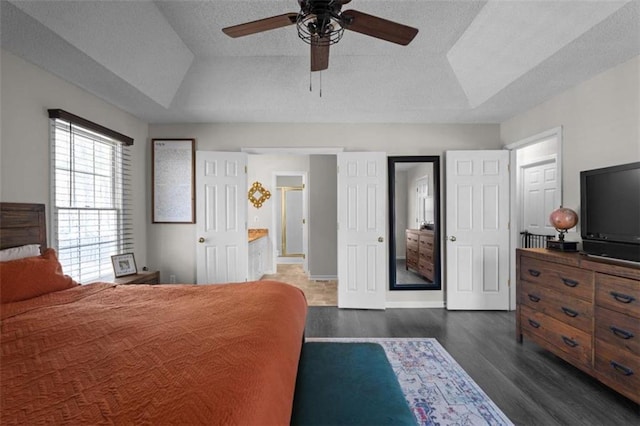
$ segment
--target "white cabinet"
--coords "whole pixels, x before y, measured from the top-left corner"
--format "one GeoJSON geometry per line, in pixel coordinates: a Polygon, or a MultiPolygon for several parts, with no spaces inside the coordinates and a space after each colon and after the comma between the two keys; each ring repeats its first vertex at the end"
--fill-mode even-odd
{"type": "Polygon", "coordinates": [[[259,280],[265,273],[267,268],[268,254],[268,239],[266,236],[254,240],[249,243],[249,272],[248,281],[254,281],[259,280]]]}

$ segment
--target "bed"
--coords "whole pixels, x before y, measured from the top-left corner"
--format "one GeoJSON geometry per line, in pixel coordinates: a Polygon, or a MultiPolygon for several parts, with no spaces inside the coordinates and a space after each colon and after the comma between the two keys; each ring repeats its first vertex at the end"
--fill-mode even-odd
{"type": "MultiPolygon", "coordinates": [[[[209,286],[187,285],[116,285],[108,283],[76,285],[17,301],[1,303],[1,424],[65,423],[82,424],[262,424],[286,424],[290,422],[298,364],[302,345],[307,306],[302,291],[286,284],[270,281],[209,286]]],[[[0,249],[35,243],[47,248],[44,205],[0,203],[0,249]]],[[[21,260],[2,262],[2,291],[15,275],[8,266],[21,260]]]]}

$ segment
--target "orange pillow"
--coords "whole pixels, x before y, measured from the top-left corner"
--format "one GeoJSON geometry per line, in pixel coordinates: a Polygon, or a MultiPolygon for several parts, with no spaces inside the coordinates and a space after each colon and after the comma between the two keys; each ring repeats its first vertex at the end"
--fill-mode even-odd
{"type": "Polygon", "coordinates": [[[11,261],[0,262],[0,297],[1,303],[14,302],[28,299],[52,292],[67,289],[79,285],[70,277],[62,273],[62,268],[58,260],[54,249],[48,248],[39,256],[30,257],[11,261]]]}

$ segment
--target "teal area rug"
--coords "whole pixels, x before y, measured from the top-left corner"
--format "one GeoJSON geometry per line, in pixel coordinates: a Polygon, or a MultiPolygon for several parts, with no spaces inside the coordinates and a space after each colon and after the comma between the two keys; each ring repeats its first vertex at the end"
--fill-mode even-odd
{"type": "Polygon", "coordinates": [[[434,426],[457,425],[512,425],[512,423],[441,345],[434,338],[307,338],[306,341],[353,342],[372,342],[380,344],[384,349],[408,403],[417,420],[418,424],[434,426]]]}

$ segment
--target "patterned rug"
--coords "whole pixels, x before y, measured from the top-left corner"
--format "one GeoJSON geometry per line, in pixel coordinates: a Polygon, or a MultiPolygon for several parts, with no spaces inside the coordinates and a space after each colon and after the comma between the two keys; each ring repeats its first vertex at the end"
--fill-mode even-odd
{"type": "Polygon", "coordinates": [[[432,338],[308,338],[307,341],[360,342],[375,342],[383,346],[405,396],[417,420],[419,425],[512,425],[512,423],[441,345],[432,338]]]}

